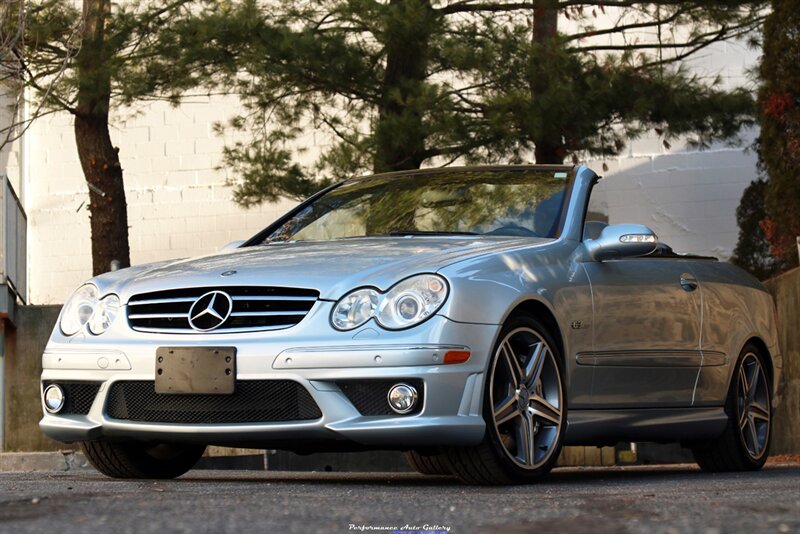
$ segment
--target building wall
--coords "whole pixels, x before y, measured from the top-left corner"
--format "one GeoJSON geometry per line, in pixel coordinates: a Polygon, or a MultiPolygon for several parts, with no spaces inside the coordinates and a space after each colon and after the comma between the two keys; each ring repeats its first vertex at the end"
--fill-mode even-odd
{"type": "Polygon", "coordinates": [[[603,161],[591,161],[587,163],[604,177],[596,187],[593,196],[592,208],[608,216],[608,223],[640,223],[652,228],[661,240],[677,251],[718,257],[724,261],[730,258],[738,238],[736,211],[744,189],[756,178],[756,155],[741,148],[719,147],[701,152],[688,150],[666,153],[631,153],[607,162],[608,171],[602,172],[603,161]]]}
{"type": "MultiPolygon", "coordinates": [[[[238,109],[235,98],[195,98],[177,108],[159,102],[117,112],[112,119],[112,140],[119,149],[125,178],[130,230],[131,259],[134,264],[211,253],[233,240],[247,238],[294,204],[290,201],[244,210],[231,201],[233,174],[218,169],[225,140],[213,132],[214,122],[228,120],[238,109]]],[[[676,250],[715,255],[727,260],[737,240],[735,210],[744,188],[756,177],[755,155],[740,148],[718,147],[706,152],[691,151],[678,142],[668,150],[656,134],[631,143],[624,155],[610,160],[585,162],[607,177],[599,191],[613,221],[645,222],[676,250]],[[610,170],[602,172],[604,162],[610,170]]],[[[0,173],[4,166],[22,195],[29,222],[29,301],[35,304],[62,303],[72,289],[91,276],[91,252],[87,190],[79,165],[70,116],[61,113],[38,120],[28,133],[28,158],[20,163],[17,148],[0,155],[0,173]],[[29,180],[21,180],[23,167],[28,169],[29,180]]],[[[758,53],[736,44],[721,43],[688,64],[699,76],[719,76],[726,87],[745,83],[745,69],[753,65],[758,53]]],[[[324,136],[310,130],[304,142],[311,149],[301,157],[312,161],[324,136]]]]}
{"type": "MultiPolygon", "coordinates": [[[[605,160],[597,159],[584,162],[605,177],[596,188],[595,195],[610,223],[633,222],[651,227],[661,239],[677,251],[714,256],[726,261],[731,257],[738,238],[736,211],[744,189],[757,177],[757,155],[751,147],[758,133],[755,129],[741,132],[738,147],[719,143],[705,150],[692,149],[684,140],[670,140],[668,149],[663,138],[653,133],[629,144],[620,156],[605,160]],[[609,170],[602,170],[604,162],[609,170]]],[[[709,81],[717,80],[722,88],[754,87],[747,73],[757,64],[760,51],[750,48],[743,42],[716,43],[682,65],[698,76],[709,81]]]]}
{"type": "Polygon", "coordinates": [[[14,326],[7,321],[0,323],[0,328],[4,328],[4,346],[0,347],[4,354],[5,375],[2,387],[3,397],[0,401],[4,406],[4,442],[0,444],[0,449],[7,451],[31,451],[58,450],[62,445],[44,436],[37,425],[42,416],[42,405],[40,395],[40,380],[42,369],[42,354],[58,316],[61,307],[55,306],[21,306],[17,309],[14,326]]]}
{"type": "MultiPolygon", "coordinates": [[[[8,176],[15,191],[19,192],[20,185],[21,171],[19,163],[22,144],[20,141],[13,141],[9,143],[4,143],[6,137],[4,133],[0,139],[0,145],[5,145],[0,148],[0,175],[5,174],[8,176]]],[[[12,108],[13,100],[10,94],[3,90],[0,90],[0,126],[4,126],[12,124],[17,120],[12,108]]]]}
{"type": "Polygon", "coordinates": [[[800,418],[797,417],[800,406],[800,331],[797,327],[797,318],[800,314],[800,267],[766,281],[766,286],[775,299],[778,321],[778,335],[783,361],[783,368],[779,386],[781,398],[775,412],[775,422],[773,426],[773,442],[771,448],[772,454],[800,454],[800,418]]]}
{"type": "MultiPolygon", "coordinates": [[[[154,103],[138,110],[135,116],[128,110],[120,110],[112,120],[112,141],[118,148],[125,179],[130,231],[131,261],[135,264],[212,253],[231,241],[249,237],[292,206],[293,202],[286,201],[245,210],[231,200],[233,188],[228,182],[229,174],[218,169],[225,140],[212,133],[213,123],[228,118],[236,109],[236,102],[222,98],[206,98],[174,108],[164,103],[154,103]]],[[[87,190],[78,159],[70,116],[59,114],[39,120],[31,130],[30,183],[26,200],[30,229],[30,298],[33,303],[45,304],[62,302],[75,287],[91,276],[91,248],[87,190]]]]}

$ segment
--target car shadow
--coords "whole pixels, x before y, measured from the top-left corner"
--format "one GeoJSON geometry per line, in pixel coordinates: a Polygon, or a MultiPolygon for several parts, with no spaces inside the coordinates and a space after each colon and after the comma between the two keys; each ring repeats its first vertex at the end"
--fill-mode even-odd
{"type": "MultiPolygon", "coordinates": [[[[290,484],[305,483],[336,485],[382,485],[405,486],[459,486],[464,485],[454,477],[421,475],[416,473],[315,472],[278,471],[238,472],[233,476],[227,471],[193,471],[177,480],[183,483],[217,483],[221,482],[290,484]]],[[[700,477],[730,478],[765,475],[772,476],[793,475],[800,469],[800,465],[770,465],[760,471],[748,473],[704,473],[697,466],[689,464],[669,465],[648,465],[580,468],[564,467],[557,468],[536,483],[551,486],[583,484],[589,482],[610,482],[622,480],[631,481],[638,480],[643,481],[670,478],[690,479],[700,477]]]]}

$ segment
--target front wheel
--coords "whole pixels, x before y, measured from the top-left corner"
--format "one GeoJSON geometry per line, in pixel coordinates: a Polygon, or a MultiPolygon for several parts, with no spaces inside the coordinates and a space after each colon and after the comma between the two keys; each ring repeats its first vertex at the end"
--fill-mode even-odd
{"type": "Polygon", "coordinates": [[[697,462],[702,469],[710,472],[758,470],[768,459],[772,418],[770,381],[764,366],[764,356],[758,348],[748,344],[742,351],[730,388],[726,406],[729,421],[722,436],[714,440],[694,445],[692,450],[697,462]]]}
{"type": "Polygon", "coordinates": [[[410,450],[405,453],[406,460],[410,467],[420,474],[429,475],[439,475],[452,476],[445,459],[438,451],[416,450],[410,450]]]}
{"type": "Polygon", "coordinates": [[[489,366],[485,385],[483,414],[487,429],[482,442],[478,446],[465,448],[451,448],[446,456],[451,472],[464,482],[472,484],[504,484],[533,482],[547,474],[556,462],[561,446],[566,425],[566,400],[561,357],[558,348],[548,330],[533,316],[519,315],[509,320],[503,328],[489,366]]]}
{"type": "Polygon", "coordinates": [[[97,470],[106,475],[114,478],[153,479],[169,479],[178,477],[193,468],[205,451],[205,445],[127,442],[126,443],[92,441],[80,443],[82,450],[89,461],[97,470]]]}

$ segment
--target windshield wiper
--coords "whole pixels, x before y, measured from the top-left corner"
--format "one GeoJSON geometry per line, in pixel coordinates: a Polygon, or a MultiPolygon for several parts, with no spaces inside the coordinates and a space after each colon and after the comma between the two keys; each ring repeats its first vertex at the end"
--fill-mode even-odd
{"type": "Polygon", "coordinates": [[[391,236],[423,236],[430,235],[428,236],[447,235],[480,235],[480,234],[473,232],[446,231],[424,230],[393,230],[384,235],[391,236]]]}

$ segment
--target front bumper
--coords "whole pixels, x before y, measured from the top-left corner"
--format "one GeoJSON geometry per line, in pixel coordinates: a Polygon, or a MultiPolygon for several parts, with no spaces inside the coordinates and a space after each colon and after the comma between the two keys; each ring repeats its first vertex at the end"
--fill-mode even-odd
{"type": "MultiPolygon", "coordinates": [[[[352,332],[319,335],[312,316],[296,326],[289,330],[235,335],[164,335],[132,333],[100,343],[60,343],[55,333],[43,357],[42,382],[100,382],[99,390],[86,415],[53,415],[46,412],[40,423],[41,430],[51,438],[66,442],[103,439],[116,440],[149,440],[294,449],[313,449],[320,442],[347,442],[365,447],[398,448],[479,443],[486,428],[481,413],[484,371],[499,326],[458,323],[438,315],[415,328],[399,332],[385,332],[368,325],[352,332]],[[320,419],[300,421],[210,424],[179,424],[122,420],[109,417],[106,403],[112,384],[121,381],[153,381],[155,376],[155,352],[159,346],[235,346],[237,350],[236,380],[293,380],[307,390],[322,412],[320,419]],[[346,380],[368,380],[419,379],[425,384],[421,411],[412,415],[362,415],[336,383],[346,380]],[[470,350],[472,354],[468,362],[446,365],[442,363],[444,352],[456,348],[470,350]]],[[[327,318],[327,310],[317,308],[315,315],[327,318]]]]}

